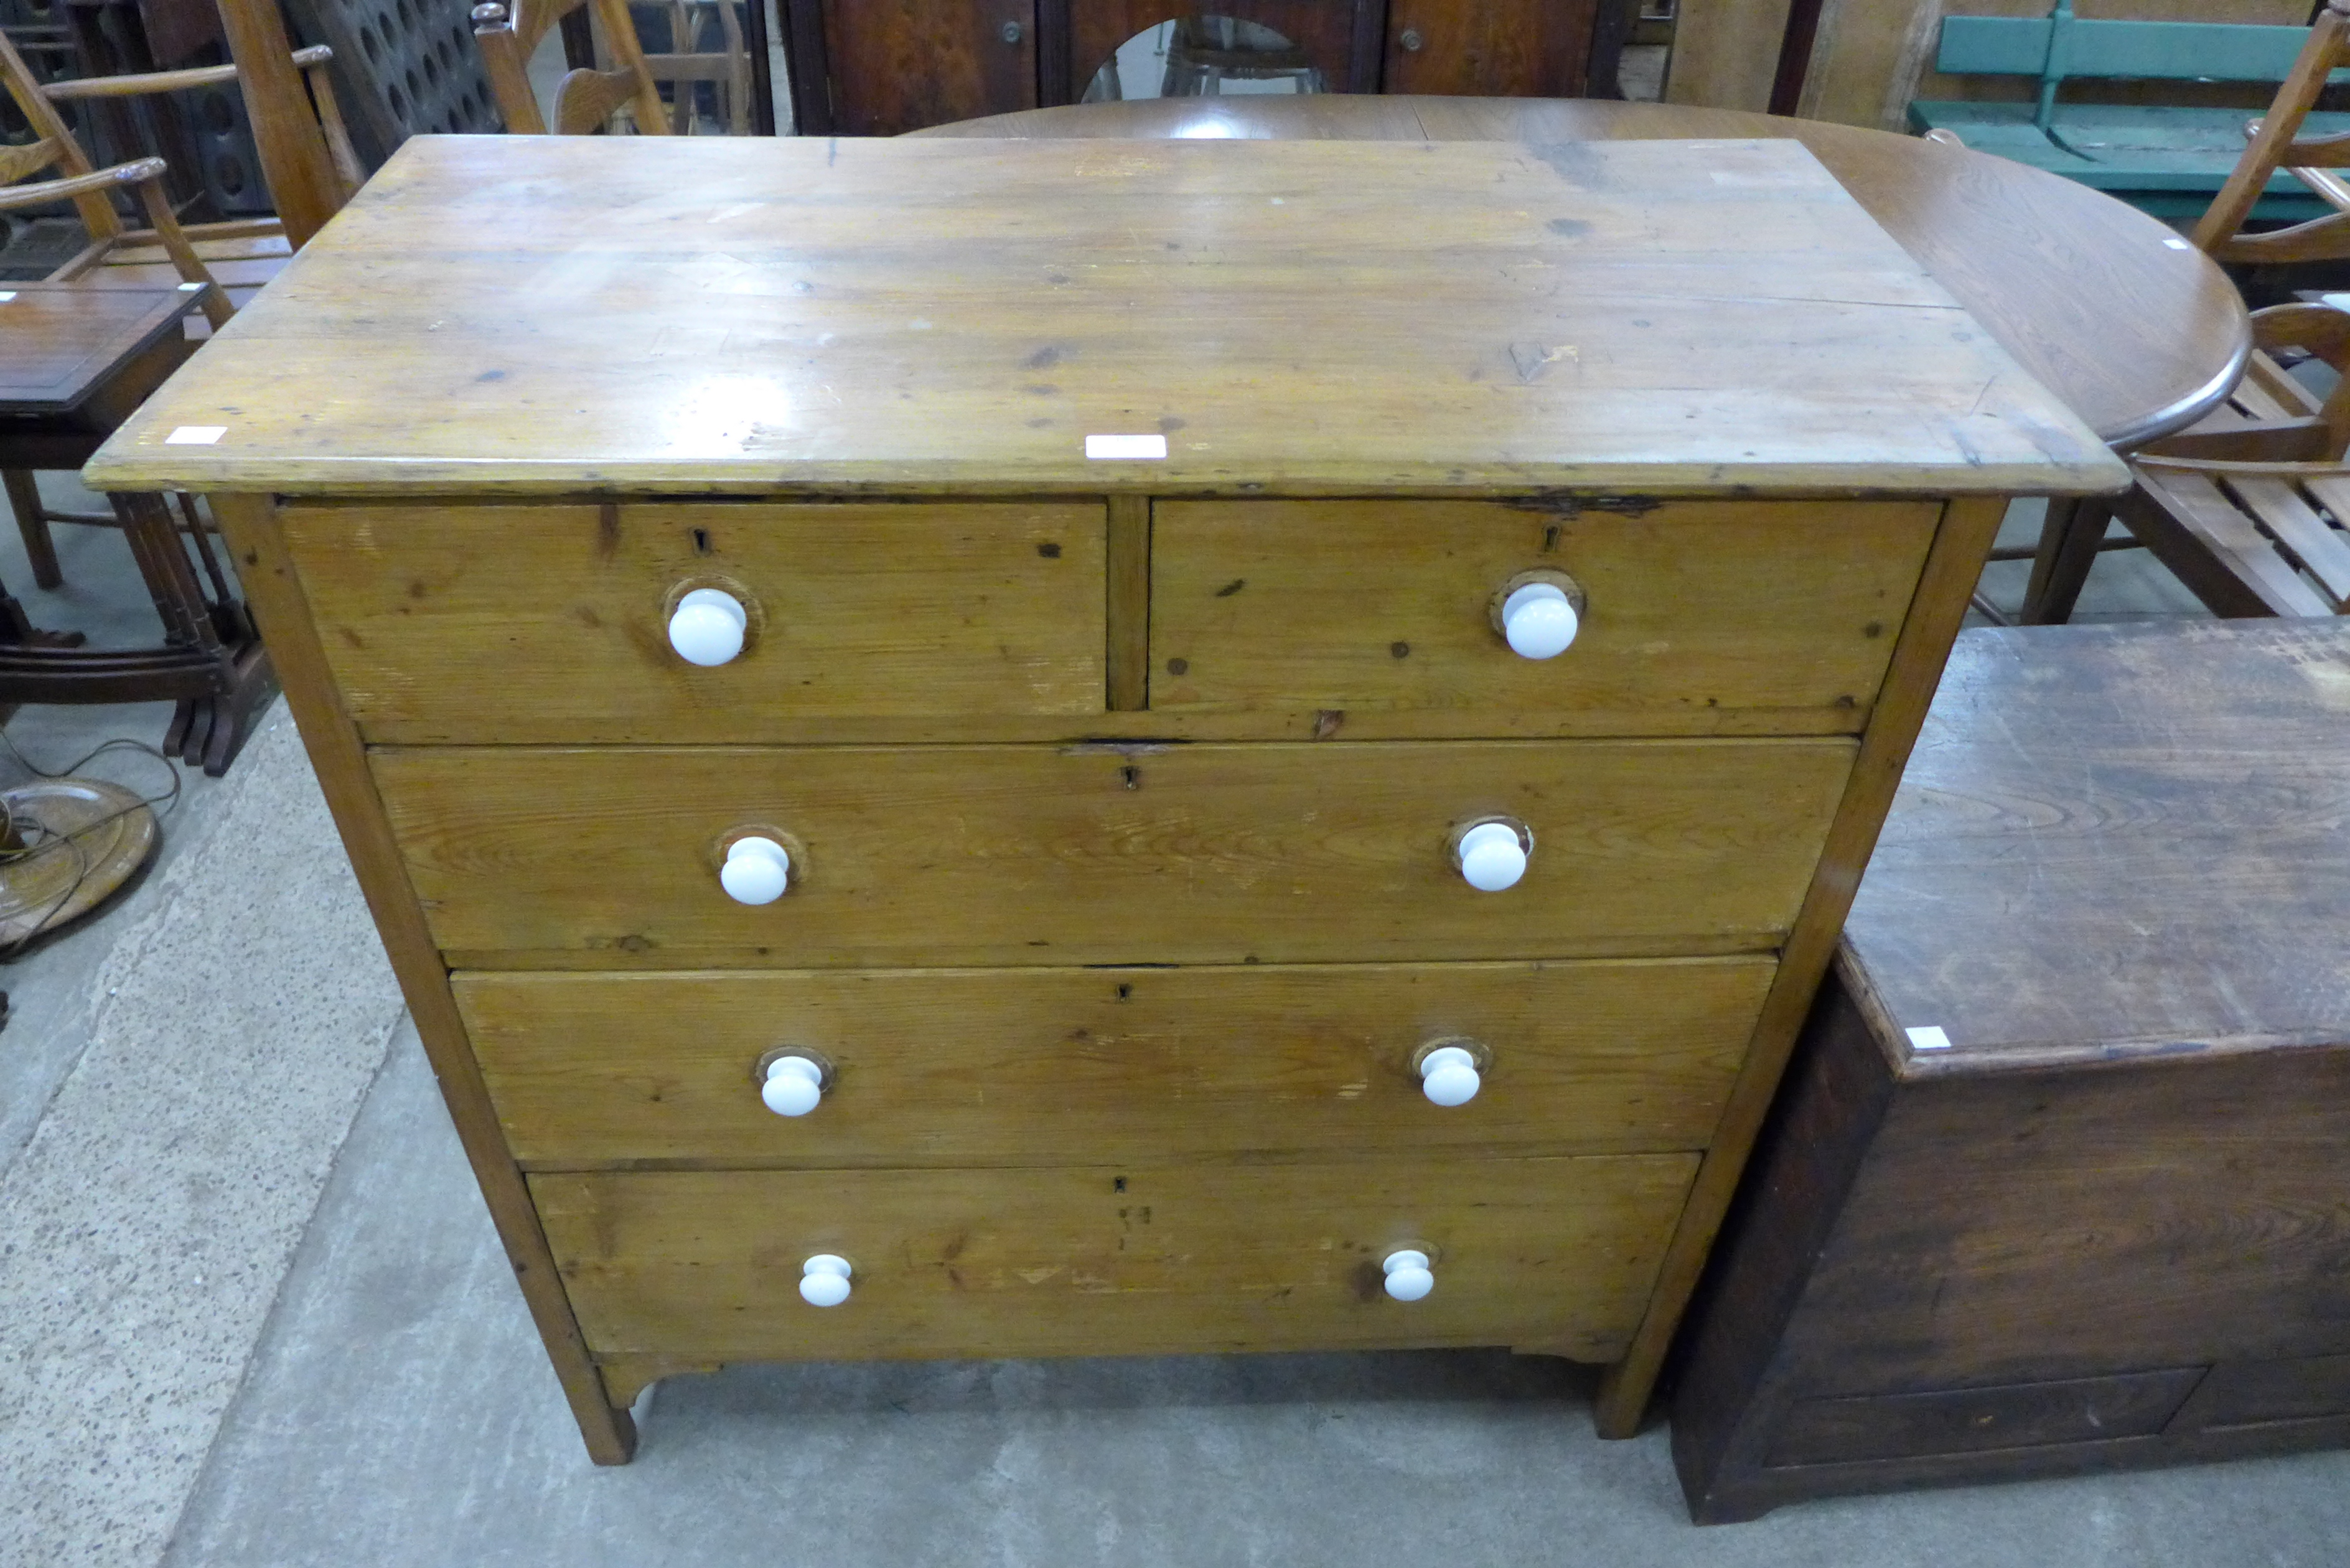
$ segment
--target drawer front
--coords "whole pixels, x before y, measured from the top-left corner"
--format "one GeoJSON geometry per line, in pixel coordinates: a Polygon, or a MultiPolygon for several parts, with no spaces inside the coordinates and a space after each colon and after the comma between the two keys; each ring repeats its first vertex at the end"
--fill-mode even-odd
{"type": "Polygon", "coordinates": [[[794,722],[850,715],[884,719],[1093,713],[1102,710],[1105,688],[1104,508],[1099,505],[801,505],[679,504],[607,506],[288,506],[280,515],[337,683],[365,734],[415,742],[754,741],[787,736],[794,722]],[[690,662],[671,647],[668,626],[679,595],[703,587],[728,593],[746,607],[745,644],[731,661],[708,668],[690,662]]]}
{"type": "Polygon", "coordinates": [[[1797,1402],[1789,1410],[1763,1463],[1772,1468],[1927,1457],[2148,1436],[2161,1432],[2205,1374],[2202,1367],[2189,1367],[2033,1384],[1797,1402]]]}
{"type": "Polygon", "coordinates": [[[1769,950],[1781,943],[1803,898],[1854,753],[1849,741],[1188,745],[1137,755],[1086,748],[985,747],[637,750],[377,750],[374,775],[435,937],[455,968],[776,966],[1492,959],[1769,950]],[[1502,892],[1472,889],[1453,862],[1452,838],[1462,825],[1497,814],[1523,821],[1536,840],[1522,881],[1502,892]],[[793,849],[789,891],[763,906],[735,904],[720,888],[723,844],[747,827],[764,827],[793,849]]]}
{"type": "Polygon", "coordinates": [[[1527,1160],[1432,1160],[1381,1166],[1082,1168],[958,1171],[547,1173],[529,1179],[550,1243],[591,1350],[727,1360],[1201,1353],[1246,1350],[1507,1345],[1601,1361],[1617,1356],[1638,1323],[1698,1158],[1658,1155],[1527,1160]],[[1434,1289],[1415,1303],[1391,1300],[1382,1287],[1382,1259],[1411,1243],[1431,1254],[1434,1289]],[[809,1306],[798,1293],[806,1260],[819,1253],[845,1257],[853,1268],[849,1300],[830,1308],[809,1306]]]}
{"type": "Polygon", "coordinates": [[[1703,1149],[1710,1138],[1775,967],[1767,958],[1509,964],[587,975],[460,973],[455,994],[515,1154],[536,1168],[656,1161],[781,1166],[998,1165],[1300,1151],[1343,1160],[1444,1151],[1638,1152],[1703,1149]],[[786,1117],[765,1108],[754,1074],[776,1049],[808,1053],[829,1071],[814,1110],[786,1117]],[[1469,1040],[1480,1080],[1466,1104],[1432,1104],[1414,1066],[1434,1042],[1469,1040]]]}
{"type": "Polygon", "coordinates": [[[1922,503],[1667,503],[1635,513],[1445,502],[1160,502],[1152,510],[1150,708],[1173,714],[1261,710],[1343,714],[1343,734],[1526,735],[1573,733],[1856,732],[1864,727],[1937,525],[1939,507],[1922,503]],[[1495,593],[1527,572],[1563,572],[1586,597],[1577,629],[1566,651],[1544,659],[1519,656],[1492,624],[1495,593]]]}

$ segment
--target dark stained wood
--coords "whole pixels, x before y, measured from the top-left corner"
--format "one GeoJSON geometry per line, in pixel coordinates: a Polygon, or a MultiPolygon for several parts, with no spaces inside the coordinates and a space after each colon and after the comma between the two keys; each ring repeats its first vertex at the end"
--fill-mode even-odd
{"type": "Polygon", "coordinates": [[[893,135],[927,124],[1036,104],[1035,10],[1034,0],[821,0],[831,110],[829,130],[843,135],[893,135]]]}
{"type": "Polygon", "coordinates": [[[1800,1401],[1792,1407],[1765,1459],[1773,1468],[1934,1456],[2153,1435],[2164,1428],[2205,1376],[2202,1366],[2109,1376],[1922,1393],[1800,1401]]]}
{"type": "Polygon", "coordinates": [[[95,289],[61,283],[0,283],[0,293],[14,296],[0,304],[0,400],[14,413],[62,413],[83,407],[99,389],[158,343],[175,338],[182,345],[172,355],[174,365],[193,350],[179,329],[192,307],[192,292],[168,286],[95,289]]]}
{"type": "Polygon", "coordinates": [[[2223,274],[2159,222],[2075,182],[2002,159],[1831,122],[1672,105],[1558,99],[1409,97],[1291,99],[1269,96],[1089,105],[1003,116],[926,130],[931,136],[1122,139],[1209,135],[1251,139],[1560,141],[1704,138],[1793,138],[1803,142],[1874,217],[2012,353],[2109,443],[2126,448],[2186,427],[2214,407],[2241,375],[2251,346],[2244,305],[2223,274]]]}
{"type": "Polygon", "coordinates": [[[2260,628],[2171,621],[2125,629],[2079,628],[2060,639],[2024,632],[1970,633],[1960,640],[1848,925],[1848,939],[1886,1016],[1945,1028],[1953,1049],[1908,1056],[1906,1073],[1970,1072],[1990,1062],[2070,1063],[2134,1054],[2235,1050],[2338,1040],[2350,1015],[2350,975],[2340,961],[2350,881],[2341,823],[2350,815],[2350,629],[2326,622],[2260,628]],[[1952,930],[1996,932],[1999,940],[1953,947],[1952,930]]]}
{"type": "Polygon", "coordinates": [[[2350,1434],[2350,991],[2337,947],[2350,870],[2339,825],[2350,802],[2350,627],[2161,625],[1979,631],[1963,635],[1847,926],[1837,977],[1815,1011],[1686,1334],[1674,1416],[1676,1459],[1696,1518],[1741,1520],[1803,1497],[2337,1446],[2350,1434]],[[1907,1032],[1930,1026],[1953,1044],[1921,1049],[1907,1032]]]}
{"type": "MultiPolygon", "coordinates": [[[[1389,93],[1565,98],[1581,97],[1586,90],[1595,22],[1604,0],[1552,0],[1546,4],[1482,5],[1471,0],[1388,0],[1383,88],[1389,93]]],[[[1605,0],[1605,4],[1622,10],[1621,0],[1605,0]]]]}

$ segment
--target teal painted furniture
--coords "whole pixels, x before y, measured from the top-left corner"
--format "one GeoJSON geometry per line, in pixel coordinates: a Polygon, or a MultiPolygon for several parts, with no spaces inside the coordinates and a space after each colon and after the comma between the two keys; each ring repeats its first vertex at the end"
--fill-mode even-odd
{"type": "MultiPolygon", "coordinates": [[[[2009,158],[2097,187],[2158,217],[2192,217],[2202,212],[2244,152],[2246,126],[2259,109],[2059,103],[2059,88],[2066,80],[2120,79],[2281,83],[2310,35],[2303,26],[2085,19],[2074,16],[2071,0],[2059,0],[2047,18],[1950,16],[1943,21],[1935,68],[1944,74],[2037,78],[2041,88],[2033,102],[1915,101],[1908,113],[1914,130],[1949,130],[1971,149],[2009,158]]],[[[2256,219],[2304,221],[2330,211],[2288,174],[2278,172],[2251,215],[2256,219]]],[[[2308,136],[2350,130],[2350,113],[2312,113],[2305,127],[2308,136]]],[[[2350,81],[2350,71],[2339,71],[2335,82],[2350,81]]]]}

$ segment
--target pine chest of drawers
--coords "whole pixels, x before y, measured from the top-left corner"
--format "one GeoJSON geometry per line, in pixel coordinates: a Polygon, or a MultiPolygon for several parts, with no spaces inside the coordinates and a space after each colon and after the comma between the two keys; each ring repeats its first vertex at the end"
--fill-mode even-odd
{"type": "Polygon", "coordinates": [[[1497,1345],[1610,1364],[1602,1428],[1635,1422],[1874,837],[2006,497],[2112,489],[2123,471],[1791,142],[1462,145],[720,141],[421,138],[98,456],[94,483],[203,492],[219,516],[527,1299],[596,1459],[628,1457],[630,1400],[650,1378],[738,1360],[1497,1345]]]}

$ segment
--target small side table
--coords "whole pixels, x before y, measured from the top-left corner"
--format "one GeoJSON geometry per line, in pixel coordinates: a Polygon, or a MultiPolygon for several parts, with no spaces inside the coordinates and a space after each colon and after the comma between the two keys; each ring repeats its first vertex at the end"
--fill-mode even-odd
{"type": "MultiPolygon", "coordinates": [[[[75,515],[68,521],[106,523],[122,529],[163,626],[161,645],[130,651],[69,647],[78,639],[36,630],[17,601],[0,584],[0,702],[110,702],[173,700],[178,703],[163,749],[214,775],[224,773],[246,737],[254,718],[277,691],[275,673],[212,541],[183,499],[184,531],[161,494],[117,494],[110,517],[75,515]]],[[[113,429],[193,351],[181,326],[211,287],[126,287],[83,284],[19,283],[0,287],[0,462],[15,508],[46,519],[31,483],[32,470],[79,469],[113,429]]],[[[36,578],[56,580],[43,524],[25,530],[36,578]]]]}
{"type": "Polygon", "coordinates": [[[2040,628],[1962,633],[1848,921],[1834,980],[1823,990],[1686,1327],[1673,1419],[1675,1457],[1694,1518],[1705,1522],[1752,1519],[1785,1501],[1845,1493],[2246,1456],[2350,1444],[2350,625],[2162,622],[2118,628],[2040,628]]]}

